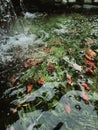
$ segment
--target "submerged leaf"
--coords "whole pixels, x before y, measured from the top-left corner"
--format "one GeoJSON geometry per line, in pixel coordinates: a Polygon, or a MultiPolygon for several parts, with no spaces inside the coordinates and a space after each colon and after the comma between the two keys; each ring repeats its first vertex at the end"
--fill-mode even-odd
{"type": "Polygon", "coordinates": [[[72,82],[72,78],[69,74],[65,75],[67,76],[67,81],[70,85],[72,82]]]}
{"type": "Polygon", "coordinates": [[[68,81],[69,84],[73,83],[72,82],[72,77],[69,77],[67,81],[68,81]]]}
{"type": "Polygon", "coordinates": [[[45,83],[45,79],[42,77],[40,78],[39,78],[37,82],[38,84],[43,85],[45,83]]]}
{"type": "Polygon", "coordinates": [[[87,95],[84,89],[82,92],[82,94],[83,98],[86,103],[90,102],[89,101],[89,100],[87,95]]]}
{"type": "Polygon", "coordinates": [[[32,66],[32,62],[31,59],[27,59],[24,63],[24,67],[27,68],[31,67],[32,66]]]}
{"type": "Polygon", "coordinates": [[[69,114],[71,113],[71,109],[69,105],[66,104],[65,107],[66,112],[69,114]]]}
{"type": "Polygon", "coordinates": [[[50,72],[54,72],[55,71],[55,67],[54,66],[50,61],[47,66],[47,70],[50,72]]]}
{"type": "Polygon", "coordinates": [[[86,54],[85,57],[86,59],[90,61],[95,60],[86,54]]]}
{"type": "Polygon", "coordinates": [[[27,59],[24,63],[24,67],[27,68],[31,68],[31,67],[42,63],[42,60],[38,59],[30,60],[32,59],[27,59]]]}
{"type": "Polygon", "coordinates": [[[94,58],[96,55],[96,54],[93,50],[89,49],[87,53],[90,57],[94,58]]]}
{"type": "Polygon", "coordinates": [[[33,88],[33,85],[32,84],[28,86],[27,89],[27,93],[30,93],[33,88]]]}
{"type": "Polygon", "coordinates": [[[88,84],[83,82],[82,85],[85,89],[90,90],[90,88],[88,84]]]}
{"type": "Polygon", "coordinates": [[[86,60],[86,64],[94,68],[96,68],[95,64],[92,62],[88,60],[86,60]]]}
{"type": "Polygon", "coordinates": [[[45,52],[50,53],[51,51],[52,50],[48,47],[47,46],[44,50],[45,52]]]}
{"type": "Polygon", "coordinates": [[[87,67],[86,66],[85,71],[91,74],[92,75],[94,75],[94,72],[91,68],[87,67]]]}

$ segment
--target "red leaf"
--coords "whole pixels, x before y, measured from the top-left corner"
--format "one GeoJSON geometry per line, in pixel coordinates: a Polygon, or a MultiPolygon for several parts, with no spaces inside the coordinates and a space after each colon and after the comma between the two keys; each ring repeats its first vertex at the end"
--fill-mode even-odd
{"type": "Polygon", "coordinates": [[[50,53],[51,51],[52,50],[48,47],[47,46],[44,50],[45,52],[50,53]]]}
{"type": "Polygon", "coordinates": [[[68,81],[67,81],[70,85],[72,82],[72,77],[70,77],[72,76],[68,77],[68,81]]]}
{"type": "Polygon", "coordinates": [[[89,56],[86,54],[85,57],[87,60],[92,61],[93,59],[89,56]]]}
{"type": "Polygon", "coordinates": [[[94,68],[96,68],[95,64],[92,62],[88,60],[86,60],[86,64],[94,68]]]}
{"type": "Polygon", "coordinates": [[[69,105],[66,104],[65,107],[66,112],[69,114],[71,113],[71,109],[69,105]]]}
{"type": "Polygon", "coordinates": [[[47,66],[47,70],[51,72],[54,72],[55,70],[55,68],[53,64],[49,62],[47,66]]]}
{"type": "Polygon", "coordinates": [[[87,67],[86,66],[85,71],[91,74],[92,75],[94,75],[94,72],[91,68],[87,67]]]}
{"type": "Polygon", "coordinates": [[[83,92],[82,95],[85,102],[88,103],[89,101],[88,97],[85,91],[86,90],[81,91],[83,92]]]}
{"type": "Polygon", "coordinates": [[[27,59],[24,63],[24,67],[27,68],[31,67],[32,66],[32,62],[31,59],[27,59]]]}
{"type": "Polygon", "coordinates": [[[96,54],[93,50],[89,49],[88,52],[87,52],[90,57],[94,58],[96,55],[96,54]]]}
{"type": "Polygon", "coordinates": [[[30,68],[31,67],[42,63],[42,60],[38,59],[30,60],[32,59],[27,59],[24,63],[24,67],[26,68],[30,68]]]}
{"type": "Polygon", "coordinates": [[[32,84],[28,86],[27,89],[27,93],[30,93],[33,88],[33,85],[32,84]]]}
{"type": "Polygon", "coordinates": [[[40,78],[39,78],[37,82],[39,83],[37,84],[43,85],[45,83],[45,79],[42,77],[40,78]]]}
{"type": "Polygon", "coordinates": [[[82,85],[85,89],[90,90],[90,88],[88,84],[86,83],[82,83],[82,85]]]}

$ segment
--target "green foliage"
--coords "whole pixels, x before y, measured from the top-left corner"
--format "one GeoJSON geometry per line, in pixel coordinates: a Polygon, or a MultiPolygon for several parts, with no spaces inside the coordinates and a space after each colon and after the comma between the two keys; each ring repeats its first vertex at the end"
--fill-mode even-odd
{"type": "MultiPolygon", "coordinates": [[[[88,49],[98,49],[97,39],[91,35],[92,31],[92,27],[93,21],[90,21],[88,15],[87,17],[79,14],[73,14],[69,15],[59,15],[47,16],[44,20],[40,20],[36,22],[33,21],[31,26],[30,24],[31,32],[29,33],[36,33],[38,37],[42,38],[41,37],[47,34],[50,36],[42,39],[44,42],[45,47],[49,47],[50,48],[50,52],[43,52],[46,53],[46,57],[44,58],[42,63],[31,67],[24,72],[21,77],[20,80],[24,86],[26,82],[29,84],[33,77],[34,81],[34,89],[35,90],[30,93],[30,97],[28,99],[28,96],[23,98],[23,101],[27,101],[31,99],[26,108],[21,108],[22,115],[19,117],[21,118],[25,112],[32,112],[33,114],[32,121],[40,115],[39,109],[42,113],[46,112],[46,115],[41,118],[43,119],[39,121],[39,123],[34,126],[34,130],[39,129],[43,130],[45,129],[49,130],[54,128],[56,126],[53,126],[53,122],[58,121],[55,123],[59,122],[63,122],[64,129],[72,129],[73,127],[78,130],[84,125],[84,121],[80,121],[85,118],[85,115],[89,117],[85,120],[85,122],[89,123],[88,121],[92,111],[93,113],[94,119],[96,119],[95,114],[90,105],[91,105],[91,101],[95,101],[92,99],[90,100],[90,104],[85,104],[85,100],[83,100],[81,88],[81,83],[79,86],[78,81],[80,81],[87,82],[89,78],[89,80],[93,81],[93,83],[88,83],[90,86],[91,91],[88,92],[88,96],[91,92],[91,95],[95,90],[97,93],[98,73],[98,68],[93,69],[95,74],[96,75],[92,76],[89,74],[85,72],[84,68],[82,68],[82,71],[79,71],[79,67],[83,67],[83,65],[87,66],[88,67],[85,62],[86,61],[85,56],[86,53],[88,49]],[[69,116],[65,109],[65,104],[70,104],[72,108],[71,107],[72,111],[70,115],[69,116]],[[40,77],[44,77],[45,81],[44,85],[38,85],[37,81],[40,77]],[[52,64],[55,69],[53,72],[49,71],[47,68],[47,66],[49,62],[52,64]],[[85,45],[85,43],[91,39],[97,44],[91,45],[85,45]],[[67,81],[70,76],[72,79],[72,83],[67,81]],[[56,44],[58,39],[60,44],[56,44]],[[64,57],[69,60],[68,61],[64,60],[64,57]],[[79,117],[78,118],[75,116],[79,115],[79,117]],[[69,125],[68,122],[72,122],[69,125]],[[67,97],[67,92],[69,95],[67,97]],[[69,94],[72,91],[73,93],[69,94]],[[65,95],[65,98],[62,97],[65,95]],[[63,98],[64,100],[61,99],[63,98]],[[35,118],[34,116],[35,113],[35,118]]],[[[97,67],[98,67],[98,56],[93,60],[97,67]]],[[[89,127],[93,129],[94,124],[92,123],[93,124],[89,127]]],[[[42,50],[38,50],[42,52],[44,51],[44,45],[42,50]]],[[[90,123],[93,122],[92,118],[90,118],[90,123]]],[[[40,54],[39,51],[38,54],[40,54]]]]}

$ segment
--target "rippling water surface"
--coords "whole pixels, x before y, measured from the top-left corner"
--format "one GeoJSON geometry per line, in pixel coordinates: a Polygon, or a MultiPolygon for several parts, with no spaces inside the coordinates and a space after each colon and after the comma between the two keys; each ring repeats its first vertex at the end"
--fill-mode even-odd
{"type": "Polygon", "coordinates": [[[98,95],[97,87],[98,78],[97,69],[98,68],[94,69],[95,75],[87,74],[83,71],[81,72],[80,68],[83,64],[85,60],[82,60],[84,56],[82,53],[86,52],[87,49],[92,48],[96,53],[96,57],[95,62],[96,66],[98,65],[97,61],[98,61],[98,15],[90,16],[85,16],[78,14],[59,14],[51,15],[39,13],[32,14],[27,12],[24,17],[18,18],[8,35],[1,33],[0,50],[0,88],[1,86],[0,95],[0,116],[1,114],[0,123],[0,127],[2,130],[6,129],[7,130],[66,130],[98,130],[98,116],[97,118],[98,110],[98,95]],[[78,82],[80,81],[87,82],[91,87],[90,91],[86,90],[87,98],[83,98],[83,94],[84,90],[78,82]],[[43,76],[45,80],[45,83],[41,85],[37,85],[36,81],[39,75],[43,76]],[[27,93],[28,85],[33,82],[31,79],[34,78],[34,87],[30,93],[27,93]],[[52,69],[48,68],[49,74],[44,66],[51,62],[51,63],[55,65],[55,69],[52,67],[52,69]],[[93,40],[95,44],[88,46],[84,47],[83,43],[88,42],[86,41],[93,40]],[[73,80],[72,84],[68,83],[67,79],[68,74],[72,76],[73,80]],[[32,64],[35,63],[33,67],[27,64],[28,59],[30,59],[32,64]],[[49,50],[44,50],[47,48],[51,48],[51,55],[49,50]],[[70,62],[66,62],[66,57],[69,58],[70,62]],[[77,63],[77,68],[76,66],[71,63],[77,63]],[[41,61],[41,65],[39,65],[39,60],[41,61]],[[80,77],[83,76],[83,79],[80,77]],[[54,71],[56,69],[58,71],[54,71]]]}

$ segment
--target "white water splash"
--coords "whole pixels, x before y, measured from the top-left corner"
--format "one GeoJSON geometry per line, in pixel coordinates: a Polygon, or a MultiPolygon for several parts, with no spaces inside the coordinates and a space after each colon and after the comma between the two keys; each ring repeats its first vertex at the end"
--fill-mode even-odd
{"type": "Polygon", "coordinates": [[[0,46],[0,57],[2,62],[8,61],[12,60],[13,56],[18,55],[22,55],[26,52],[28,51],[29,47],[30,46],[34,46],[32,45],[36,44],[40,42],[41,44],[42,40],[40,37],[39,40],[35,34],[26,35],[22,33],[17,35],[16,35],[12,37],[9,37],[8,41],[7,39],[6,42],[2,42],[0,46]]]}
{"type": "Polygon", "coordinates": [[[24,13],[24,18],[27,19],[33,19],[41,17],[44,17],[48,14],[44,13],[46,14],[43,13],[40,13],[36,12],[36,13],[35,13],[28,12],[24,13]]]}

